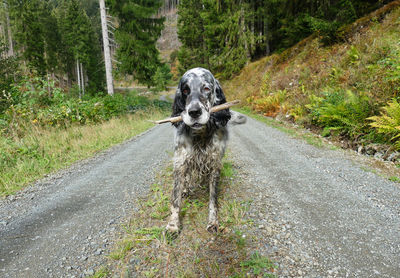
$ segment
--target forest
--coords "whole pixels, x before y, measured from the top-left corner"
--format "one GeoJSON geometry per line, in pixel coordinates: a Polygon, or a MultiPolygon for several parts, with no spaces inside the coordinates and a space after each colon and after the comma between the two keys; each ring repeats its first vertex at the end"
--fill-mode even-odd
{"type": "Polygon", "coordinates": [[[144,96],[135,91],[120,91],[113,95],[106,90],[105,51],[99,0],[2,0],[0,7],[0,109],[1,157],[0,166],[11,169],[18,165],[19,154],[28,158],[45,156],[39,138],[44,131],[68,130],[72,127],[101,124],[110,120],[154,108],[166,114],[171,104],[160,100],[154,92],[165,90],[167,86],[175,86],[180,75],[190,68],[200,66],[210,69],[228,88],[228,97],[239,97],[244,105],[267,116],[283,116],[296,123],[316,130],[325,136],[337,135],[342,139],[357,141],[355,148],[372,142],[400,145],[397,124],[400,120],[397,114],[400,106],[397,98],[399,87],[398,43],[395,20],[387,32],[375,32],[380,35],[388,34],[389,38],[382,38],[379,45],[369,36],[370,44],[348,45],[361,27],[349,34],[352,24],[366,20],[362,25],[379,24],[383,16],[368,17],[370,13],[386,7],[390,10],[398,5],[398,1],[346,0],[200,0],[106,0],[106,24],[114,85],[146,87],[151,94],[144,96]],[[169,59],[162,58],[156,44],[162,33],[167,15],[177,15],[176,31],[181,46],[171,52],[169,59]],[[320,57],[318,61],[310,61],[303,57],[320,57]],[[27,143],[26,136],[31,136],[33,146],[27,143]],[[296,59],[302,60],[302,64],[295,64],[296,59]],[[335,51],[343,48],[340,56],[335,51]],[[329,59],[340,61],[328,63],[329,59]],[[309,49],[302,52],[297,49],[309,49]],[[244,85],[248,86],[238,92],[244,85]]]}
{"type": "Polygon", "coordinates": [[[313,0],[300,1],[296,0],[233,0],[221,1],[205,0],[201,1],[187,0],[181,0],[178,12],[178,33],[182,46],[179,51],[179,59],[181,72],[188,68],[195,66],[202,66],[217,72],[219,77],[227,79],[240,71],[247,62],[277,52],[281,52],[308,36],[316,33],[324,44],[329,45],[343,40],[341,27],[352,22],[366,14],[391,1],[332,0],[321,1],[313,0]]]}

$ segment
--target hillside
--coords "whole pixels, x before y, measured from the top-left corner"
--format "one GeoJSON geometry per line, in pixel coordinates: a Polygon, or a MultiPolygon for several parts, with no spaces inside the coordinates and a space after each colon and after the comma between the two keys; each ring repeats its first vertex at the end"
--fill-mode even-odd
{"type": "Polygon", "coordinates": [[[284,52],[266,57],[247,65],[239,75],[223,84],[229,99],[240,98],[244,105],[264,115],[295,122],[320,133],[324,136],[330,136],[343,142],[346,147],[365,152],[371,143],[388,144],[392,147],[385,146],[383,156],[389,157],[393,150],[400,147],[398,142],[400,118],[400,106],[397,101],[400,91],[400,1],[394,1],[389,4],[350,25],[340,28],[342,42],[329,46],[322,45],[317,34],[309,37],[284,52]]]}

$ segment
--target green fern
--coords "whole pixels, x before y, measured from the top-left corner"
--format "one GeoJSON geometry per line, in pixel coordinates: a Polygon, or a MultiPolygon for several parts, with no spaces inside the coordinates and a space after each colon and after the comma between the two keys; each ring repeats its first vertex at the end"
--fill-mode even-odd
{"type": "Polygon", "coordinates": [[[353,137],[359,134],[362,134],[368,125],[366,120],[372,113],[373,107],[369,98],[366,94],[356,94],[350,91],[346,91],[345,93],[333,92],[335,93],[326,93],[323,98],[315,97],[311,100],[311,104],[306,107],[310,109],[312,118],[314,123],[324,128],[325,132],[329,130],[330,131],[336,132],[342,135],[353,137]]]}
{"type": "Polygon", "coordinates": [[[399,102],[395,99],[394,99],[386,105],[382,109],[381,115],[377,116],[370,117],[367,119],[373,122],[369,124],[376,129],[378,133],[384,134],[386,136],[390,137],[390,140],[395,142],[395,146],[400,150],[400,106],[399,102]]]}

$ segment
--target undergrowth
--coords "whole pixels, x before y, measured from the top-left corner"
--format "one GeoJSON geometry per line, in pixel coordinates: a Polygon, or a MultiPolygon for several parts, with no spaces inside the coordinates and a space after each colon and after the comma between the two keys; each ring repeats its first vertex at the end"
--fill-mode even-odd
{"type": "Polygon", "coordinates": [[[251,225],[252,221],[245,216],[251,201],[237,197],[238,191],[235,180],[235,171],[233,166],[229,161],[225,161],[220,185],[219,202],[219,214],[220,228],[218,234],[212,234],[206,231],[208,211],[208,194],[206,189],[200,189],[184,201],[181,213],[182,224],[183,228],[177,237],[172,237],[164,231],[169,216],[170,194],[173,181],[171,165],[161,173],[151,188],[151,194],[138,203],[142,204],[140,209],[134,213],[130,222],[125,228],[126,233],[109,256],[110,260],[109,265],[110,272],[122,277],[130,277],[134,275],[142,277],[275,277],[276,266],[267,258],[257,252],[256,242],[246,237],[246,231],[243,225],[251,225]]]}
{"type": "Polygon", "coordinates": [[[160,109],[169,108],[170,104],[167,102],[156,100],[151,100],[132,91],[122,94],[117,93],[112,96],[107,95],[93,96],[87,96],[82,99],[74,97],[72,93],[63,92],[60,88],[56,87],[53,81],[49,81],[38,78],[30,78],[17,85],[13,85],[10,91],[4,92],[1,98],[4,111],[0,111],[0,131],[3,136],[10,136],[12,137],[24,135],[26,129],[32,125],[44,127],[53,127],[66,128],[74,124],[84,124],[97,123],[109,120],[112,118],[145,109],[149,107],[155,107],[160,109]]]}
{"type": "Polygon", "coordinates": [[[310,127],[313,131],[319,130],[323,136],[333,136],[341,140],[347,140],[364,145],[371,143],[393,143],[395,148],[400,149],[395,124],[397,120],[394,107],[400,96],[400,1],[396,1],[340,30],[346,42],[327,46],[322,45],[318,37],[312,36],[279,54],[274,54],[246,66],[238,76],[223,85],[229,99],[241,99],[243,105],[266,116],[284,118],[306,127],[310,127]]]}

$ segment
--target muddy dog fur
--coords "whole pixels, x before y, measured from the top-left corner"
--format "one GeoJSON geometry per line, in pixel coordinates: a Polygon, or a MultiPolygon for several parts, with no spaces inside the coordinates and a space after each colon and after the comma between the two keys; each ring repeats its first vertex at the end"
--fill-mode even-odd
{"type": "MultiPolygon", "coordinates": [[[[172,117],[182,115],[183,121],[173,124],[175,128],[174,165],[174,184],[171,199],[171,216],[166,229],[170,232],[175,233],[179,232],[180,226],[179,214],[181,209],[183,195],[200,186],[207,186],[209,190],[209,212],[207,230],[211,232],[218,232],[217,200],[218,186],[222,164],[222,159],[224,155],[228,138],[227,124],[231,117],[231,112],[227,109],[210,114],[210,108],[227,102],[219,83],[208,70],[201,68],[195,68],[188,71],[182,76],[175,94],[172,117]]],[[[236,124],[244,123],[243,118],[235,116],[236,124]]]]}

